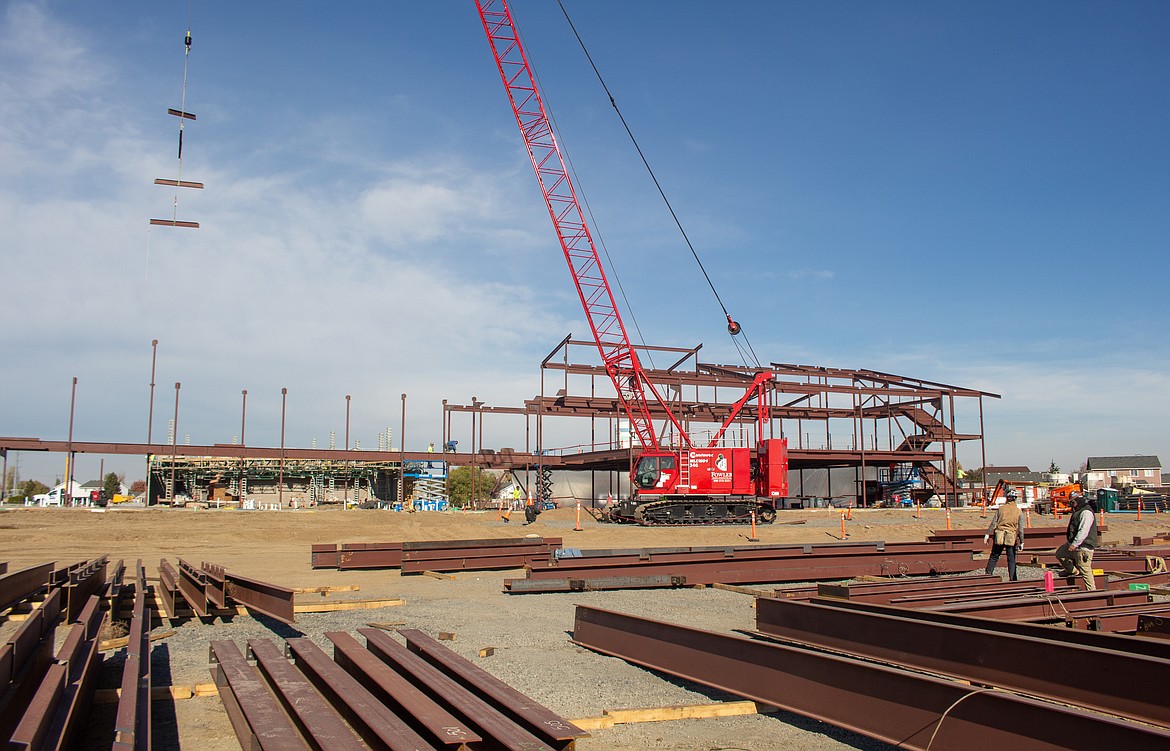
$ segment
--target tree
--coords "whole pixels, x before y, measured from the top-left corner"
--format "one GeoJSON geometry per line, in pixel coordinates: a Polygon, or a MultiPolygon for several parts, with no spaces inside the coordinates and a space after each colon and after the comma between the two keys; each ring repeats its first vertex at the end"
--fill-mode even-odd
{"type": "Polygon", "coordinates": [[[982,482],[982,469],[972,469],[970,470],[965,470],[963,476],[963,480],[973,485],[982,482]]]}
{"type": "Polygon", "coordinates": [[[19,484],[14,496],[21,496],[27,499],[37,495],[46,493],[51,489],[39,481],[33,480],[27,480],[19,484]]]}
{"type": "Polygon", "coordinates": [[[487,500],[498,479],[498,474],[478,467],[465,467],[452,468],[448,477],[449,499],[452,506],[463,507],[471,505],[474,491],[474,498],[480,501],[487,500]]]}
{"type": "Polygon", "coordinates": [[[1054,460],[1050,460],[1050,465],[1048,469],[1048,474],[1056,474],[1060,473],[1060,467],[1056,464],[1054,460]]]}
{"type": "Polygon", "coordinates": [[[137,495],[137,494],[144,493],[146,489],[146,484],[145,480],[135,480],[131,485],[129,489],[130,493],[137,495]]]}
{"type": "Polygon", "coordinates": [[[115,494],[120,493],[121,485],[121,479],[118,474],[111,472],[105,475],[103,482],[103,497],[107,500],[112,500],[115,494]]]}

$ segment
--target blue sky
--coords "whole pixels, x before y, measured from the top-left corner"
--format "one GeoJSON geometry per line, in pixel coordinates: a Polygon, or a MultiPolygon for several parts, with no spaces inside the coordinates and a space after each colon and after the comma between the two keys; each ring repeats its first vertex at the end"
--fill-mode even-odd
{"type": "MultiPolygon", "coordinates": [[[[136,2],[90,3],[11,0],[0,6],[0,236],[4,251],[0,434],[65,439],[72,376],[79,377],[75,439],[145,441],[152,339],[160,339],[153,437],[165,439],[176,381],[182,381],[179,434],[195,443],[230,443],[239,431],[241,389],[248,389],[248,444],[279,445],[280,388],[289,388],[287,445],[306,446],[344,432],[345,394],[352,394],[351,438],[372,449],[385,429],[399,430],[401,393],[408,392],[407,449],[439,439],[442,399],[515,406],[539,391],[539,360],[567,334],[588,334],[471,0],[321,3],[136,2]],[[174,192],[151,181],[176,177],[177,120],[164,112],[180,103],[188,10],[194,40],[188,68],[183,176],[208,187],[179,195],[178,219],[201,222],[199,231],[147,227],[147,219],[171,217],[174,192]]],[[[985,405],[988,463],[1075,468],[1089,455],[1156,454],[1170,462],[1170,347],[1167,343],[1170,192],[1170,5],[1160,2],[830,3],[564,0],[722,297],[762,360],[882,370],[1000,393],[985,405]]],[[[738,363],[720,311],[555,3],[515,0],[513,12],[601,235],[648,343],[703,347],[704,361],[738,363]]],[[[64,460],[23,454],[21,474],[47,480],[64,460]]],[[[490,445],[523,445],[523,424],[500,421],[490,445]]],[[[106,464],[136,478],[140,460],[106,464]]],[[[82,457],[78,475],[97,475],[96,459],[82,457]]],[[[977,445],[959,454],[968,467],[980,464],[977,445]]]]}

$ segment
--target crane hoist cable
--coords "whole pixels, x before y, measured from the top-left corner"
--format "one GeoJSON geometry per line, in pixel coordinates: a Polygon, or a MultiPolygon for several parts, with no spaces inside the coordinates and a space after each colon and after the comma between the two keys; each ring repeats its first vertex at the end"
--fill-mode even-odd
{"type": "Polygon", "coordinates": [[[760,367],[759,361],[741,325],[732,318],[721,298],[653,170],[616,102],[614,97],[571,19],[561,0],[556,1],[571,29],[639,156],[704,277],[727,321],[727,330],[745,362],[748,353],[756,367],[760,367]],[[740,344],[735,337],[742,334],[744,345],[740,344]]]}
{"type": "MultiPolygon", "coordinates": [[[[180,102],[180,113],[186,113],[185,100],[186,99],[189,58],[192,42],[192,37],[190,27],[191,23],[192,3],[189,1],[189,8],[187,29],[184,39],[184,64],[180,102]]],[[[179,187],[182,183],[182,162],[183,140],[186,117],[179,116],[178,154],[177,156],[178,166],[177,183],[173,203],[173,219],[177,220],[177,210],[179,187]]]]}

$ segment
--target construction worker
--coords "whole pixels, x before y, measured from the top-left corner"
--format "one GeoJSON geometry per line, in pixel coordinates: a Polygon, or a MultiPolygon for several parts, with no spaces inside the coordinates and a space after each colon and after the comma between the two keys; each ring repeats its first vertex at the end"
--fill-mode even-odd
{"type": "Polygon", "coordinates": [[[427,452],[430,453],[434,453],[435,451],[435,446],[434,442],[430,442],[428,445],[427,452]]]}
{"type": "Polygon", "coordinates": [[[1009,581],[1017,581],[1017,551],[1023,547],[1023,533],[1020,526],[1021,512],[1017,504],[1018,494],[1014,489],[1009,489],[1006,494],[1004,503],[997,510],[983,538],[985,544],[993,537],[992,549],[985,568],[985,573],[992,574],[1002,554],[1007,551],[1009,581]]]}
{"type": "Polygon", "coordinates": [[[1080,493],[1074,493],[1071,499],[1074,508],[1069,520],[1066,533],[1067,541],[1056,549],[1055,556],[1062,566],[1065,578],[1079,575],[1088,591],[1096,590],[1092,567],[1093,552],[1099,543],[1099,535],[1095,515],[1086,497],[1080,493]]]}

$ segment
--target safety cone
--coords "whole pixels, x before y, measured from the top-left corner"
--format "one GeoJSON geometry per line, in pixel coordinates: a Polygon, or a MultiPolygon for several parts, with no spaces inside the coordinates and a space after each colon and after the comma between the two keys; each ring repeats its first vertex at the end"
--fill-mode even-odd
{"type": "Polygon", "coordinates": [[[579,498],[576,503],[576,525],[573,531],[583,531],[581,525],[581,504],[579,498]]]}
{"type": "Polygon", "coordinates": [[[756,513],[753,509],[751,512],[751,535],[748,539],[749,542],[759,542],[756,532],[756,513]]]}
{"type": "Polygon", "coordinates": [[[945,506],[946,526],[947,531],[952,529],[951,520],[951,512],[950,508],[949,503],[945,506]]]}

